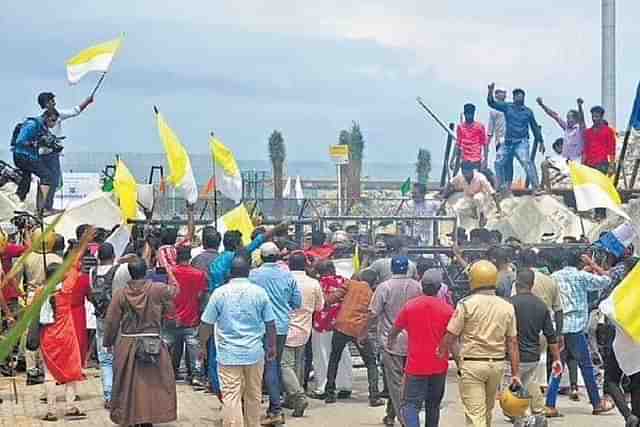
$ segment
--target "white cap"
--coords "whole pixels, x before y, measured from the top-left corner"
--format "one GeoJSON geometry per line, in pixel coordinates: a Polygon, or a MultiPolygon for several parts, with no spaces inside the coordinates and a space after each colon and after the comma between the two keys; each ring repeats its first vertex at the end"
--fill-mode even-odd
{"type": "Polygon", "coordinates": [[[275,243],[271,242],[267,242],[263,244],[262,244],[260,248],[260,254],[263,259],[266,257],[275,256],[276,256],[280,255],[280,251],[278,247],[275,243]]]}

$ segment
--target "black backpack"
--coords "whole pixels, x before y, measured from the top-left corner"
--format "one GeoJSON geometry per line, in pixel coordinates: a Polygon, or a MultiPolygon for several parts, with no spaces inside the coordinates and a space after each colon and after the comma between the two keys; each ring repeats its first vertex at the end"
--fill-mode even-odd
{"type": "Polygon", "coordinates": [[[112,285],[114,277],[119,265],[114,265],[104,274],[98,276],[97,269],[91,279],[91,290],[88,299],[94,306],[94,311],[96,318],[103,319],[106,317],[107,311],[112,299],[112,285]]]}

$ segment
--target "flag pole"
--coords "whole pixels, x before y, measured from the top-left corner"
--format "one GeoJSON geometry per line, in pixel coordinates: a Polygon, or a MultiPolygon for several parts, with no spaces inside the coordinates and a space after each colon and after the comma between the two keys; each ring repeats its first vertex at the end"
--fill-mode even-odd
{"type": "Polygon", "coordinates": [[[617,166],[616,173],[614,179],[614,187],[617,188],[620,176],[622,171],[625,158],[628,146],[629,139],[633,128],[634,122],[640,111],[637,110],[640,108],[640,84],[639,82],[636,92],[636,96],[627,128],[624,138],[623,144],[617,166]]]}
{"type": "Polygon", "coordinates": [[[99,80],[98,80],[96,85],[92,91],[90,95],[90,98],[93,98],[97,91],[101,86],[104,80],[107,73],[105,72],[103,72],[99,80]]]}
{"type": "MultiPolygon", "coordinates": [[[[217,192],[216,169],[215,147],[212,147],[212,165],[213,179],[214,187],[213,191],[214,201],[214,225],[217,231],[218,225],[218,213],[217,192]]],[[[211,138],[215,138],[214,132],[210,133],[211,138]]]]}

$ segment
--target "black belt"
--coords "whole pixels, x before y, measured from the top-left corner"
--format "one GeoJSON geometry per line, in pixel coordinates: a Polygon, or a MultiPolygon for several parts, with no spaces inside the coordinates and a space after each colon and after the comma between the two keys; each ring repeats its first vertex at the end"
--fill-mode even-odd
{"type": "Polygon", "coordinates": [[[467,361],[484,362],[504,362],[506,358],[477,358],[463,357],[463,361],[467,361]]]}

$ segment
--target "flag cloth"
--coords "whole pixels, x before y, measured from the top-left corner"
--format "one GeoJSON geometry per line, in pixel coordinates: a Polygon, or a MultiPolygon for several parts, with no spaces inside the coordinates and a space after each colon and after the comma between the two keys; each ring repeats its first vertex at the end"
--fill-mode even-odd
{"type": "Polygon", "coordinates": [[[254,225],[244,204],[241,204],[218,219],[217,231],[223,236],[226,231],[240,231],[242,234],[242,241],[245,246],[251,244],[251,236],[254,230],[254,225]]]}
{"type": "Polygon", "coordinates": [[[296,198],[299,205],[303,205],[302,204],[304,200],[304,194],[301,181],[300,176],[297,176],[295,186],[295,198],[296,198]]]}
{"type": "Polygon", "coordinates": [[[361,269],[360,258],[359,250],[359,246],[360,245],[356,244],[354,253],[353,258],[353,273],[355,274],[359,273],[361,269]]]}
{"type": "Polygon", "coordinates": [[[137,205],[137,184],[133,176],[122,160],[118,160],[114,177],[114,190],[118,197],[119,201],[119,205],[125,220],[136,218],[138,210],[137,205]]]}
{"type": "Polygon", "coordinates": [[[606,208],[629,220],[628,214],[621,207],[622,202],[620,196],[611,179],[597,170],[574,162],[569,162],[570,175],[578,211],[586,211],[598,208],[606,208]]]}
{"type": "Polygon", "coordinates": [[[292,192],[292,182],[291,177],[288,177],[284,188],[283,191],[283,198],[286,199],[291,198],[292,192]]]}
{"type": "Polygon", "coordinates": [[[108,72],[114,57],[120,48],[122,43],[123,37],[119,38],[92,46],[82,51],[72,58],[68,60],[66,64],[67,72],[67,76],[69,83],[74,84],[81,80],[88,72],[108,72]]]}
{"type": "Polygon", "coordinates": [[[198,198],[198,190],[188,154],[175,133],[168,125],[161,113],[156,110],[157,124],[160,138],[162,142],[166,154],[170,172],[170,176],[167,179],[174,187],[182,189],[189,204],[195,204],[198,198]]]}
{"type": "Polygon", "coordinates": [[[203,197],[212,194],[215,190],[215,181],[214,177],[211,177],[208,181],[206,186],[203,191],[202,194],[203,197]]]}
{"type": "Polygon", "coordinates": [[[405,196],[411,192],[411,178],[407,178],[407,179],[402,185],[400,189],[402,197],[403,196],[405,196]]]}
{"type": "Polygon", "coordinates": [[[625,222],[610,232],[604,233],[594,244],[594,246],[601,248],[619,258],[624,255],[625,250],[629,247],[637,236],[637,234],[633,226],[630,222],[625,222]]]}
{"type": "Polygon", "coordinates": [[[235,158],[231,150],[224,145],[217,137],[211,137],[209,143],[214,165],[216,170],[215,177],[215,182],[217,190],[221,192],[224,196],[237,202],[242,201],[242,177],[235,158]]]}

